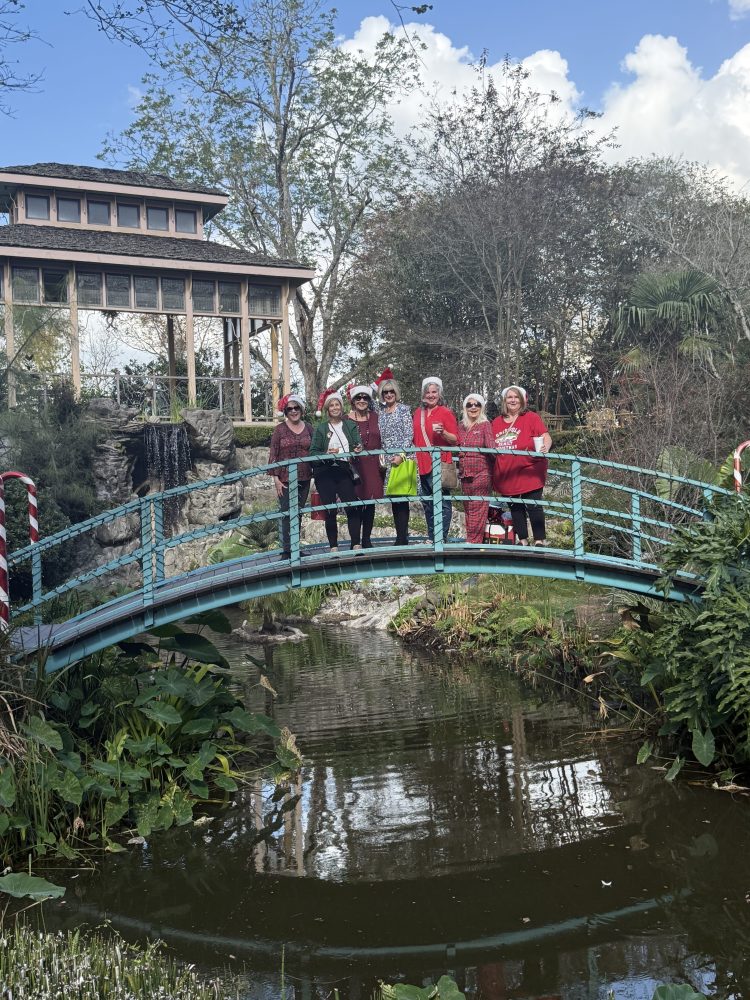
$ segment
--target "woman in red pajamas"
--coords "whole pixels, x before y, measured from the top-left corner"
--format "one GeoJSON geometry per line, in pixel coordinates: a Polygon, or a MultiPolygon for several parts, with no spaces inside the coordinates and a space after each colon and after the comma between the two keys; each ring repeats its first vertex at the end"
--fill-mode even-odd
{"type": "MultiPolygon", "coordinates": [[[[463,415],[458,428],[458,442],[461,447],[495,449],[494,434],[485,412],[486,399],[478,393],[470,393],[463,401],[463,415]]],[[[459,475],[461,483],[461,492],[465,495],[488,497],[491,493],[494,456],[486,453],[461,452],[459,460],[459,475]]],[[[474,544],[483,543],[489,503],[489,500],[465,501],[463,503],[466,526],[466,542],[474,544]]]]}

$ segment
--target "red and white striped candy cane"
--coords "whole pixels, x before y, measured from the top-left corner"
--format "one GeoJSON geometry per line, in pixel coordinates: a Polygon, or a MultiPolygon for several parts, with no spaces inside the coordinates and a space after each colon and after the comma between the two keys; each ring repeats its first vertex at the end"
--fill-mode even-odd
{"type": "Polygon", "coordinates": [[[13,478],[18,479],[26,486],[27,494],[29,525],[29,539],[32,544],[38,542],[39,538],[37,493],[36,486],[32,479],[24,474],[16,471],[0,472],[0,630],[7,631],[10,619],[10,609],[9,586],[7,554],[7,541],[5,519],[5,505],[4,488],[5,480],[13,478]]]}
{"type": "Polygon", "coordinates": [[[738,494],[741,493],[743,484],[742,481],[741,458],[742,453],[750,444],[750,440],[747,440],[738,446],[734,452],[734,467],[733,474],[735,490],[738,494]]]}

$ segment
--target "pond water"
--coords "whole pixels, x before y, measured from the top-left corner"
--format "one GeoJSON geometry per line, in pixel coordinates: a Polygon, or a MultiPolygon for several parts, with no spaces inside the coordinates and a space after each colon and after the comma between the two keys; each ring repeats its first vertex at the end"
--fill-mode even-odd
{"type": "Polygon", "coordinates": [[[208,966],[250,969],[246,997],[271,998],[281,994],[282,963],[287,998],[369,997],[377,980],[419,982],[447,972],[476,998],[535,997],[595,998],[650,998],[657,982],[674,979],[723,996],[745,996],[750,976],[750,867],[747,846],[750,802],[683,782],[673,787],[654,771],[634,764],[637,746],[626,737],[602,738],[591,731],[590,717],[546,692],[528,690],[511,674],[484,664],[406,650],[388,635],[313,629],[306,643],[249,651],[262,659],[277,699],[258,686],[259,668],[244,660],[245,649],[231,637],[222,643],[249,702],[292,730],[307,761],[297,782],[281,795],[259,782],[205,825],[163,833],[70,883],[64,907],[70,921],[110,919],[126,936],[161,935],[180,955],[208,966]]]}

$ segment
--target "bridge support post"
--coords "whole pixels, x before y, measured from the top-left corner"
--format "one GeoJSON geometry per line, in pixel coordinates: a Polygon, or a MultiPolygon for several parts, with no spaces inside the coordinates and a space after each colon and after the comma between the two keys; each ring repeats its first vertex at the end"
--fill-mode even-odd
{"type": "Polygon", "coordinates": [[[299,500],[299,489],[298,466],[296,462],[289,465],[288,470],[288,505],[289,523],[288,527],[290,550],[290,564],[292,571],[292,586],[297,587],[301,586],[300,563],[301,556],[300,547],[300,528],[301,520],[299,500]]]}
{"type": "Polygon", "coordinates": [[[636,565],[640,565],[642,561],[642,546],[641,527],[640,504],[640,494],[634,493],[631,498],[631,517],[632,539],[632,557],[633,561],[636,565]]]}
{"type": "Polygon", "coordinates": [[[156,582],[163,581],[165,577],[163,540],[164,542],[164,517],[163,500],[161,496],[157,496],[153,500],[152,517],[152,525],[154,549],[154,564],[155,578],[156,582]]]}
{"type": "Polygon", "coordinates": [[[443,556],[444,548],[443,496],[441,469],[441,454],[439,450],[433,450],[431,454],[432,462],[431,481],[432,485],[432,500],[433,522],[434,565],[436,572],[442,572],[444,568],[444,560],[443,556]]]}
{"type": "Polygon", "coordinates": [[[151,515],[152,507],[151,501],[143,498],[140,503],[141,551],[142,586],[142,601],[144,609],[143,622],[145,627],[152,625],[154,620],[153,607],[154,590],[153,557],[153,539],[151,515]]]}
{"type": "MultiPolygon", "coordinates": [[[[575,459],[571,464],[571,488],[573,535],[573,549],[576,560],[583,558],[585,553],[584,536],[584,515],[582,497],[581,463],[575,459]]],[[[584,579],[585,574],[583,566],[576,565],[576,578],[580,580],[584,579]]]]}

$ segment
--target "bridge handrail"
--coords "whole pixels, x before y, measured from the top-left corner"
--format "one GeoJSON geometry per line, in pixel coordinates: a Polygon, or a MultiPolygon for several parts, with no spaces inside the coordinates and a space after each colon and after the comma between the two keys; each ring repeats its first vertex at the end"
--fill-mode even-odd
{"type": "MultiPolygon", "coordinates": [[[[232,484],[243,480],[271,474],[273,470],[306,464],[340,460],[340,456],[320,455],[281,461],[202,480],[147,495],[63,529],[38,541],[34,546],[28,545],[11,553],[8,559],[9,567],[29,559],[34,549],[41,554],[58,545],[118,519],[141,511],[143,506],[179,498],[204,489],[232,484]]],[[[734,492],[723,487],[662,471],[642,468],[590,457],[551,452],[545,455],[546,459],[573,462],[656,478],[719,495],[733,496],[734,492]]],[[[500,455],[522,455],[540,458],[539,452],[504,449],[468,448],[441,445],[438,449],[412,446],[405,449],[381,449],[349,454],[351,458],[371,456],[443,452],[500,455]]],[[[624,484],[583,477],[584,482],[630,494],[635,494],[685,513],[696,514],[697,510],[655,494],[646,493],[624,484]]],[[[550,474],[570,479],[571,473],[566,470],[552,469],[550,474]]],[[[272,512],[261,512],[268,516],[272,512]]]]}

